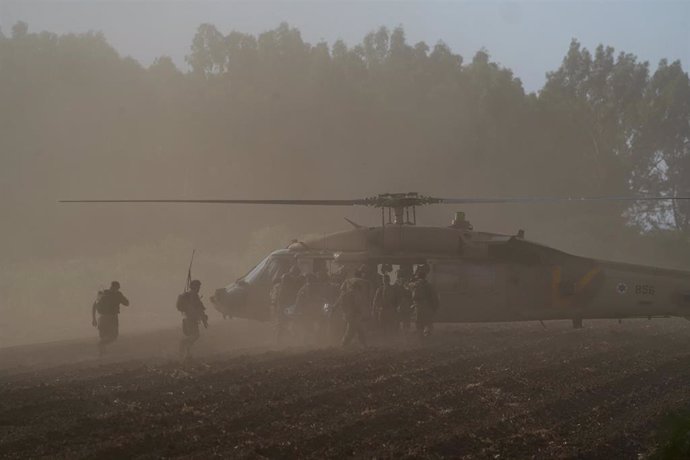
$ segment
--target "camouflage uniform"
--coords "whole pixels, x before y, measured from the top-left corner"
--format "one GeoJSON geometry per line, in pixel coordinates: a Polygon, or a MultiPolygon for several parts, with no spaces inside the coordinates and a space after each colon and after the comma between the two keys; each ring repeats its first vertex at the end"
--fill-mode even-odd
{"type": "Polygon", "coordinates": [[[394,287],[396,289],[398,298],[398,319],[401,331],[406,334],[409,330],[413,312],[412,305],[412,293],[410,287],[411,267],[405,266],[401,266],[397,274],[397,278],[394,287]]]}
{"type": "Polygon", "coordinates": [[[357,272],[354,277],[345,281],[341,287],[341,294],[338,302],[343,312],[346,322],[345,333],[342,340],[342,345],[347,346],[356,335],[361,344],[366,347],[367,343],[364,322],[370,315],[371,284],[363,277],[361,272],[357,272]]]}
{"type": "Polygon", "coordinates": [[[283,337],[288,324],[288,317],[286,311],[294,306],[296,302],[297,295],[304,282],[304,278],[300,273],[299,268],[293,266],[289,272],[282,275],[281,280],[277,289],[275,314],[276,326],[276,339],[279,343],[283,337]]]}
{"type": "Polygon", "coordinates": [[[129,300],[119,291],[120,285],[117,281],[113,281],[110,288],[98,292],[97,297],[92,307],[92,324],[99,329],[99,353],[103,355],[106,345],[115,341],[119,334],[119,321],[120,305],[129,306],[129,300]],[[98,317],[95,316],[98,312],[98,317]]]}
{"type": "Polygon", "coordinates": [[[374,296],[373,307],[381,331],[386,338],[390,338],[396,335],[397,329],[398,317],[399,293],[395,286],[390,284],[388,275],[383,275],[385,276],[383,284],[378,287],[374,296]]]}
{"type": "Polygon", "coordinates": [[[295,305],[295,311],[304,333],[305,342],[320,330],[323,317],[323,305],[327,302],[326,297],[326,286],[322,281],[318,281],[314,275],[310,274],[306,276],[306,282],[297,293],[295,305]]]}
{"type": "Polygon", "coordinates": [[[190,290],[178,296],[177,305],[177,309],[183,313],[182,328],[184,337],[180,343],[180,352],[189,355],[192,345],[200,338],[199,323],[202,322],[206,327],[208,318],[205,312],[205,307],[199,295],[199,291],[201,284],[198,280],[194,280],[190,285],[190,290]]]}
{"type": "Polygon", "coordinates": [[[323,282],[324,290],[324,294],[328,308],[324,313],[324,323],[329,339],[334,343],[340,343],[344,334],[345,328],[345,323],[344,316],[342,312],[342,307],[339,302],[340,288],[344,282],[342,273],[336,273],[327,277],[323,282]]]}
{"type": "Polygon", "coordinates": [[[425,273],[417,275],[418,279],[414,283],[412,287],[412,296],[413,308],[416,314],[416,330],[419,337],[425,337],[431,334],[433,323],[433,316],[439,305],[439,300],[435,288],[425,279],[425,273]]]}

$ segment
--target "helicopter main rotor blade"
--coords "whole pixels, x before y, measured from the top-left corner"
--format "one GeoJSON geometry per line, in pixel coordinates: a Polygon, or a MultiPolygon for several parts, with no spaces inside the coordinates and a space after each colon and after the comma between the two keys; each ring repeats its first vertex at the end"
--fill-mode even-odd
{"type": "Polygon", "coordinates": [[[274,199],[135,199],[99,200],[59,200],[60,203],[160,203],[223,204],[278,205],[336,206],[367,206],[381,208],[402,208],[435,204],[490,204],[513,203],[550,203],[623,201],[627,202],[640,201],[657,201],[690,200],[690,197],[642,196],[582,196],[560,197],[514,197],[492,198],[440,198],[424,196],[413,193],[405,194],[384,194],[363,199],[309,200],[274,199]]]}
{"type": "Polygon", "coordinates": [[[512,203],[549,203],[572,202],[605,201],[661,201],[684,200],[690,200],[690,197],[675,197],[653,196],[600,196],[578,197],[516,197],[494,198],[435,198],[439,204],[489,204],[512,203]]]}
{"type": "Polygon", "coordinates": [[[309,205],[332,206],[345,206],[364,205],[368,204],[366,200],[359,199],[357,200],[242,200],[220,199],[161,199],[147,200],[139,199],[129,200],[60,200],[59,203],[184,203],[227,204],[243,204],[266,205],[309,205]]]}

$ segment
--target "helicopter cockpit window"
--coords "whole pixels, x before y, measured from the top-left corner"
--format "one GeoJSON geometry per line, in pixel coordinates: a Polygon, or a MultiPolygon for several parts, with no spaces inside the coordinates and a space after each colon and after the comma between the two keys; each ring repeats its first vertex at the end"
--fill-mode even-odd
{"type": "Polygon", "coordinates": [[[260,262],[241,279],[248,283],[252,283],[258,279],[266,266],[270,258],[266,258],[260,262]]]}
{"type": "Polygon", "coordinates": [[[273,284],[281,280],[282,275],[286,273],[290,268],[292,262],[288,259],[278,259],[274,258],[270,259],[266,267],[266,278],[273,284]]]}
{"type": "Polygon", "coordinates": [[[291,265],[291,261],[287,259],[282,259],[267,257],[258,264],[246,275],[241,279],[247,283],[254,283],[262,282],[267,280],[273,283],[279,280],[282,275],[288,271],[291,265]]]}

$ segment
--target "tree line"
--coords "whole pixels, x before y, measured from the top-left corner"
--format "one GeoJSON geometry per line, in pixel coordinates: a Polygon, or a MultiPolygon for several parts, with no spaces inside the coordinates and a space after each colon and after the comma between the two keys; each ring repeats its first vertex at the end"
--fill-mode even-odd
{"type": "MultiPolygon", "coordinates": [[[[680,62],[661,60],[655,67],[631,54],[602,45],[591,51],[573,39],[559,68],[547,74],[543,89],[528,94],[512,71],[494,62],[484,49],[467,60],[444,44],[408,43],[403,28],[379,28],[351,46],[343,42],[307,44],[297,29],[285,24],[256,36],[233,31],[225,35],[211,24],[200,24],[186,58],[189,68],[183,72],[165,55],[146,67],[128,57],[121,57],[99,33],[78,34],[33,33],[20,21],[7,36],[0,34],[0,147],[4,167],[0,169],[1,200],[10,215],[21,216],[32,198],[36,204],[55,188],[67,193],[88,189],[114,191],[119,183],[137,184],[133,189],[145,194],[158,189],[173,195],[181,189],[165,185],[171,181],[203,194],[232,190],[270,196],[261,186],[296,196],[311,196],[322,190],[351,196],[354,188],[364,192],[414,189],[432,194],[509,196],[630,195],[690,196],[690,81],[680,62]]],[[[690,240],[690,202],[662,202],[588,208],[580,229],[605,228],[612,234],[619,232],[653,235],[686,243],[690,240]]],[[[561,220],[575,211],[549,208],[550,220],[561,220]]],[[[519,209],[531,218],[546,218],[547,211],[519,209]]]]}

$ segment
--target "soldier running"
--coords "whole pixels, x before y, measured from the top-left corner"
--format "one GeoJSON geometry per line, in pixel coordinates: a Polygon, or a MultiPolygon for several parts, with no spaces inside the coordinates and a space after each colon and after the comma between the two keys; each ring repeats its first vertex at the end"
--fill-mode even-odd
{"type": "Polygon", "coordinates": [[[110,288],[98,292],[97,297],[92,307],[92,325],[98,328],[100,339],[98,345],[99,355],[103,355],[105,352],[106,345],[115,341],[119,334],[119,321],[120,305],[129,306],[129,300],[124,296],[120,290],[120,283],[117,281],[112,281],[110,288]]]}
{"type": "Polygon", "coordinates": [[[180,353],[186,358],[190,357],[191,347],[200,338],[199,323],[203,323],[204,327],[208,327],[208,318],[205,312],[205,307],[199,295],[201,284],[200,280],[192,280],[189,286],[189,290],[178,296],[177,304],[177,308],[183,315],[182,326],[182,330],[185,337],[180,341],[180,353]]]}

